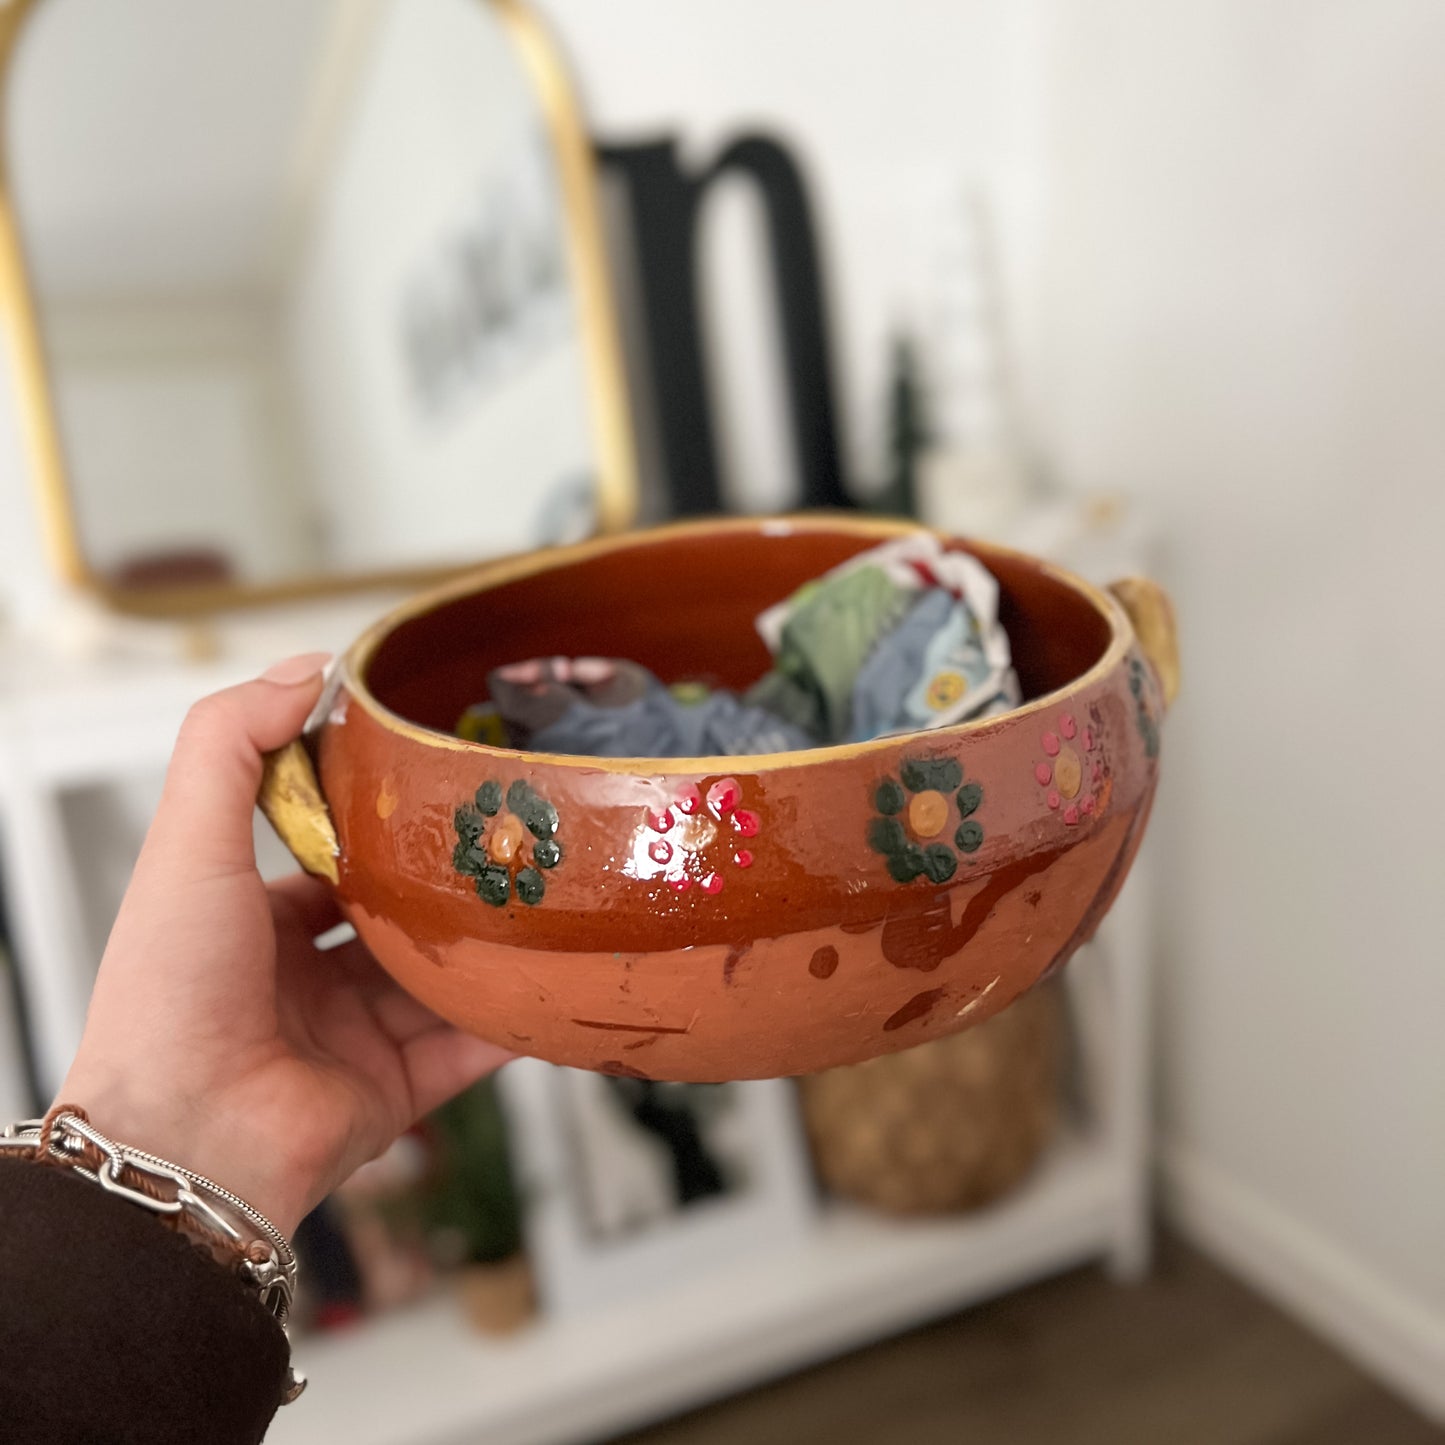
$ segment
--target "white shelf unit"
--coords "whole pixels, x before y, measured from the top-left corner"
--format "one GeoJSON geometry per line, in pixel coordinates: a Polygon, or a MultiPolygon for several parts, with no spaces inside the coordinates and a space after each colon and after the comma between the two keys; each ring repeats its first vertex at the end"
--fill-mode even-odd
{"type": "Polygon", "coordinates": [[[1144,1037],[1121,1046],[1118,1031],[1147,1017],[1147,957],[1141,948],[1148,880],[1131,878],[1095,943],[1083,950],[1065,974],[1076,1051],[1069,1123],[1022,1186],[985,1211],[939,1220],[893,1220],[832,1201],[802,1246],[749,1256],[724,1269],[655,1284],[634,1298],[564,1318],[542,1316],[511,1338],[491,1339],[474,1333],[450,1294],[333,1335],[301,1337],[297,1360],[313,1382],[305,1398],[277,1417],[268,1445],[578,1445],[688,1410],[1091,1260],[1105,1263],[1120,1280],[1136,1279],[1148,1266],[1150,1242],[1144,1037]]]}
{"type": "Polygon", "coordinates": [[[0,860],[15,952],[28,1004],[30,1040],[42,1089],[58,1088],[78,1043],[98,958],[84,927],[85,851],[66,825],[65,800],[79,789],[139,783],[162,774],[186,711],[199,697],[254,676],[277,659],[305,651],[344,648],[392,600],[372,596],[220,620],[209,635],[218,659],[202,664],[183,659],[185,629],[121,621],[99,622],[99,636],[86,647],[71,636],[63,645],[38,636],[0,635],[0,860]]]}
{"type": "Polygon", "coordinates": [[[20,1023],[12,1006],[12,980],[9,974],[14,964],[4,950],[0,947],[0,1120],[7,1122],[29,1112],[32,1106],[24,1073],[19,1034],[20,1023]]]}
{"type": "Polygon", "coordinates": [[[276,1417],[267,1445],[551,1445],[598,1440],[824,1359],[1109,1252],[1116,1244],[1123,1181],[1099,1141],[1076,1137],[1061,1140],[1020,1190],[990,1210],[958,1219],[901,1223],[840,1206],[829,1206],[808,1243],[787,1253],[767,1254],[575,1319],[538,1321],[513,1337],[495,1342],[472,1333],[449,1295],[337,1335],[301,1340],[298,1362],[312,1380],[307,1395],[276,1417]]]}

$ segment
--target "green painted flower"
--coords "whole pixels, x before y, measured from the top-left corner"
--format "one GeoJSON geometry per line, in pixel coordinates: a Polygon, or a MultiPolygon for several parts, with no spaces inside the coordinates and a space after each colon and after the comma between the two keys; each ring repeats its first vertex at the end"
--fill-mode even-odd
{"type": "Polygon", "coordinates": [[[974,816],[983,800],[983,789],[977,782],[964,783],[962,765],[952,757],[915,757],[904,760],[897,778],[887,777],[878,783],[873,797],[877,815],[869,823],[867,838],[870,848],[884,857],[891,877],[903,884],[922,878],[937,885],[948,881],[957,870],[960,855],[974,854],[983,842],[984,830],[974,816]]]}
{"type": "Polygon", "coordinates": [[[1152,760],[1158,756],[1160,745],[1159,730],[1146,696],[1147,677],[1144,662],[1136,655],[1132,655],[1129,664],[1129,687],[1135,700],[1136,714],[1136,725],[1145,745],[1146,756],[1152,760]]]}
{"type": "Polygon", "coordinates": [[[453,850],[453,864],[458,872],[473,879],[478,897],[496,907],[504,907],[513,896],[530,907],[541,903],[546,891],[544,872],[556,868],[564,855],[556,836],[559,820],[556,808],[533,790],[525,780],[517,779],[504,792],[500,783],[489,779],[478,788],[472,803],[458,807],[453,818],[458,840],[453,850]]]}

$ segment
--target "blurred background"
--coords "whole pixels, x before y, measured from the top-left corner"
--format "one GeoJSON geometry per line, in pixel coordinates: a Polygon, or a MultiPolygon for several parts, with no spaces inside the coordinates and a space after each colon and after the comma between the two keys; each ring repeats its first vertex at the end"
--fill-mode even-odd
{"type": "Polygon", "coordinates": [[[1289,1445],[1445,1440],[1445,958],[1427,901],[1445,884],[1445,844],[1423,776],[1445,708],[1438,553],[1445,530],[1445,11],[1428,0],[978,0],[482,3],[476,0],[36,0],[5,11],[3,283],[10,362],[0,412],[0,1115],[18,1118],[49,1097],[79,1034],[89,982],[188,702],[289,652],[341,646],[416,580],[494,555],[679,515],[826,506],[889,512],[1046,554],[1098,580],[1146,571],[1172,591],[1186,664],[1149,845],[1114,914],[1063,980],[973,1033],[842,1077],[682,1091],[522,1065],[417,1130],[306,1226],[312,1390],[272,1438],[419,1445],[586,1442],[1169,1440],[1289,1445]]]}

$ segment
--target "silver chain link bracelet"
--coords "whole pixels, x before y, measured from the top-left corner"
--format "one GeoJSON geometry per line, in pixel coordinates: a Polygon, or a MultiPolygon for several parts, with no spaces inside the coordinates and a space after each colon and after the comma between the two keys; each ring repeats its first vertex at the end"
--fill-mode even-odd
{"type": "MultiPolygon", "coordinates": [[[[159,1215],[182,1218],[238,1247],[243,1255],[238,1264],[239,1275],[254,1290],[261,1304],[285,1331],[295,1292],[298,1265],[291,1245],[278,1228],[247,1202],[206,1177],[141,1150],[113,1142],[76,1113],[62,1112],[52,1117],[48,1156],[108,1192],[159,1215]],[[159,1198],[125,1181],[126,1172],[158,1189],[159,1198]],[[85,1162],[91,1150],[102,1156],[94,1169],[85,1162]]],[[[41,1148],[46,1120],[34,1119],[8,1125],[0,1135],[0,1151],[25,1151],[37,1156],[41,1148]]],[[[306,1376],[289,1365],[280,1403],[291,1404],[306,1388],[306,1376]]]]}

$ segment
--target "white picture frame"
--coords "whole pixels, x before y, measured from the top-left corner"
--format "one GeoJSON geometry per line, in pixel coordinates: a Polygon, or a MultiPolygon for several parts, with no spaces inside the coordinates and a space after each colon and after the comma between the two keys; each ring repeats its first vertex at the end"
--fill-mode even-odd
{"type": "Polygon", "coordinates": [[[649,1129],[627,1118],[623,1094],[633,1083],[521,1058],[500,1072],[499,1085],[525,1217],[526,1237],[544,1309],[559,1316],[588,1311],[767,1252],[784,1251],[800,1242],[815,1225],[817,1200],[794,1087],[788,1080],[751,1081],[713,1086],[655,1086],[670,1100],[678,1090],[704,1088],[719,1091],[701,1112],[713,1116],[699,1124],[699,1136],[726,1180],[720,1192],[678,1203],[677,1154],[649,1129]],[[671,1203],[658,1208],[658,1170],[674,1172],[671,1203]]]}

